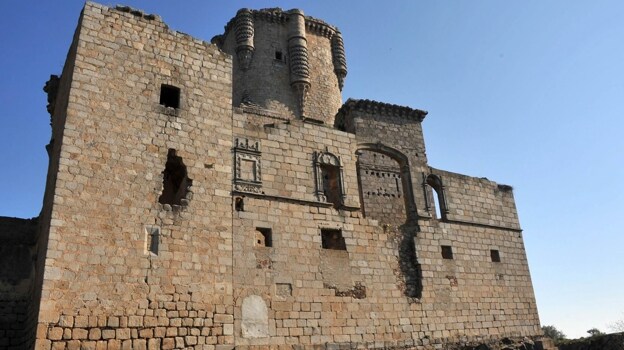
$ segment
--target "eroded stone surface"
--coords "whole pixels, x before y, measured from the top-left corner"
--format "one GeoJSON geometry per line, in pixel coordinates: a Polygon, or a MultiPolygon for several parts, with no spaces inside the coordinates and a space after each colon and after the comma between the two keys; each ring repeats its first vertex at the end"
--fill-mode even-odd
{"type": "Polygon", "coordinates": [[[268,325],[268,312],[266,304],[260,295],[250,295],[244,299],[241,307],[242,311],[241,329],[243,338],[264,338],[269,336],[268,325]]]}

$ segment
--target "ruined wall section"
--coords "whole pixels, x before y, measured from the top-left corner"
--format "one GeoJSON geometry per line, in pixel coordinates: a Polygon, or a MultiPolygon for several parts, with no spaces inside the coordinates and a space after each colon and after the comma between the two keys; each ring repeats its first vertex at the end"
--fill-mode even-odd
{"type": "Polygon", "coordinates": [[[383,224],[402,224],[406,221],[405,200],[401,168],[398,162],[389,156],[373,151],[359,150],[357,159],[359,186],[363,204],[362,209],[365,216],[374,219],[378,220],[383,224]]]}
{"type": "Polygon", "coordinates": [[[511,187],[481,178],[476,178],[431,168],[428,173],[422,173],[422,196],[427,197],[428,211],[419,221],[421,230],[416,238],[416,249],[423,271],[423,298],[433,300],[433,310],[444,313],[443,326],[445,330],[461,327],[469,334],[480,332],[479,328],[487,328],[488,334],[493,337],[505,336],[540,335],[539,319],[524,246],[511,187]],[[435,175],[441,182],[442,187],[437,189],[446,204],[446,212],[442,218],[436,217],[433,198],[435,192],[425,182],[428,175],[435,175]]]}
{"type": "Polygon", "coordinates": [[[414,343],[413,337],[422,337],[420,313],[410,308],[395,275],[398,271],[397,248],[392,235],[381,228],[376,221],[363,218],[358,209],[356,154],[357,146],[354,135],[324,126],[296,121],[267,123],[271,117],[235,110],[233,134],[235,138],[258,142],[262,173],[261,190],[254,193],[235,190],[234,203],[238,199],[245,201],[242,208],[234,206],[234,249],[237,253],[234,258],[235,331],[237,347],[258,346],[281,346],[331,344],[355,344],[385,346],[414,343]],[[314,152],[330,152],[339,157],[342,162],[348,208],[337,209],[315,197],[314,152]],[[344,249],[323,249],[323,230],[339,231],[344,241],[344,249]],[[412,317],[415,325],[408,331],[398,322],[402,317],[406,323],[412,317]],[[270,245],[258,233],[259,229],[270,232],[270,245]]]}
{"type": "MultiPolygon", "coordinates": [[[[508,336],[540,335],[539,321],[523,243],[510,187],[498,185],[490,181],[446,172],[430,168],[427,163],[421,122],[426,112],[371,101],[349,100],[343,107],[336,120],[336,127],[355,134],[359,147],[359,162],[375,164],[375,174],[388,168],[388,162],[371,160],[371,153],[378,158],[382,155],[400,159],[401,154],[405,155],[411,176],[409,180],[418,212],[418,228],[412,231],[409,225],[401,226],[399,222],[387,227],[387,231],[395,235],[398,242],[398,250],[404,258],[414,253],[413,261],[417,269],[402,264],[403,279],[417,273],[421,274],[421,292],[416,303],[421,307],[418,321],[423,323],[428,335],[435,339],[457,337],[462,335],[499,337],[508,336]],[[432,174],[441,179],[448,210],[444,218],[436,218],[432,190],[425,179],[432,174]],[[443,257],[443,249],[452,253],[443,257]]],[[[387,219],[379,202],[373,202],[363,193],[363,212],[387,219]],[[376,207],[373,212],[367,211],[371,207],[376,207]]],[[[366,167],[360,166],[359,173],[362,192],[375,183],[366,181],[366,167]]]]}
{"type": "Polygon", "coordinates": [[[375,218],[384,218],[392,224],[401,225],[410,219],[415,220],[417,211],[424,208],[424,199],[414,191],[414,186],[420,182],[419,177],[421,172],[427,168],[427,161],[421,123],[428,112],[406,107],[366,100],[357,100],[349,99],[340,110],[336,117],[335,126],[339,129],[355,134],[358,151],[358,156],[361,160],[361,169],[359,169],[361,196],[365,213],[370,213],[375,218]],[[401,182],[400,190],[395,192],[398,197],[383,196],[384,189],[391,186],[387,180],[367,179],[372,174],[376,177],[378,172],[382,178],[386,176],[400,178],[401,182]],[[391,220],[384,212],[383,206],[386,212],[396,209],[397,215],[391,220]],[[382,159],[382,156],[389,159],[384,161],[390,163],[384,164],[372,159],[382,159]],[[403,193],[403,206],[398,198],[399,191],[403,193]],[[400,216],[402,206],[406,215],[400,216]],[[382,195],[372,195],[378,192],[382,195]]]}
{"type": "MultiPolygon", "coordinates": [[[[423,232],[415,232],[413,226],[393,223],[388,226],[364,216],[359,209],[337,210],[313,197],[315,183],[309,178],[302,182],[297,174],[314,174],[312,153],[319,148],[338,153],[343,161],[348,200],[357,198],[357,151],[360,146],[356,135],[308,123],[279,123],[278,119],[236,109],[234,115],[233,138],[246,140],[246,145],[258,145],[257,159],[261,162],[262,176],[258,191],[245,192],[234,189],[233,209],[234,279],[234,333],[237,347],[290,345],[345,344],[375,347],[411,346],[424,348],[426,344],[459,342],[463,339],[478,339],[539,334],[531,287],[521,238],[499,230],[451,225],[441,229],[431,226],[432,219],[419,221],[423,232]],[[323,248],[322,231],[326,229],[340,230],[345,242],[345,250],[323,248]],[[440,242],[455,246],[457,259],[450,263],[440,257],[440,242]],[[490,261],[490,249],[499,248],[504,261],[495,264],[490,261]],[[421,273],[422,293],[418,299],[411,292],[421,273]],[[415,257],[422,267],[420,272],[413,267],[415,257]],[[308,197],[298,196],[297,192],[307,193],[308,197]],[[411,244],[412,251],[404,249],[411,244]]],[[[386,156],[375,163],[379,168],[397,164],[384,147],[380,149],[388,153],[368,152],[359,158],[386,156]]]]}
{"type": "Polygon", "coordinates": [[[123,7],[113,9],[87,2],[79,31],[75,59],[67,64],[73,71],[64,128],[65,134],[60,145],[60,161],[49,222],[49,239],[37,333],[37,347],[43,349],[69,346],[126,348],[168,348],[232,342],[233,316],[231,278],[232,271],[230,190],[231,162],[229,157],[232,139],[229,123],[222,122],[231,118],[231,58],[209,44],[170,30],[158,17],[123,7]],[[160,202],[168,160],[180,158],[188,181],[185,196],[178,206],[160,202]],[[164,107],[160,98],[162,84],[180,88],[179,107],[164,107]]]}
{"type": "Polygon", "coordinates": [[[24,346],[29,345],[28,319],[35,278],[34,265],[36,258],[36,236],[38,223],[37,219],[23,219],[4,217],[0,217],[0,348],[24,346]]]}
{"type": "Polygon", "coordinates": [[[472,225],[463,225],[434,220],[420,220],[420,230],[415,241],[418,258],[422,265],[423,283],[423,302],[428,303],[425,322],[441,327],[433,334],[452,335],[458,331],[468,335],[488,335],[493,337],[514,336],[541,335],[537,310],[521,233],[516,231],[472,225]],[[452,251],[450,258],[444,251],[445,249],[452,251]],[[493,258],[493,249],[499,260],[493,258]]]}
{"type": "MultiPolygon", "coordinates": [[[[446,219],[451,221],[491,226],[516,230],[521,230],[511,186],[496,183],[485,178],[477,178],[441,170],[430,168],[428,173],[423,173],[423,175],[433,174],[439,177],[442,181],[446,198],[447,212],[446,219]]],[[[429,189],[428,195],[432,195],[429,189]]]]}

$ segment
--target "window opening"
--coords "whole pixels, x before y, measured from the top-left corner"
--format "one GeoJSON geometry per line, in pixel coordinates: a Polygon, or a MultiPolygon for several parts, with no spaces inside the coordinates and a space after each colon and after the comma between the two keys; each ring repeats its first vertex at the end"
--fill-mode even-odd
{"type": "Polygon", "coordinates": [[[275,52],[275,59],[281,61],[282,61],[283,57],[283,55],[281,51],[277,50],[275,52]]]}
{"type": "Polygon", "coordinates": [[[236,197],[235,200],[235,210],[238,211],[244,211],[244,198],[242,197],[236,197]]]}
{"type": "MultiPolygon", "coordinates": [[[[426,181],[426,185],[432,189],[432,195],[433,203],[427,203],[428,211],[431,205],[434,205],[436,218],[441,219],[446,219],[446,215],[448,212],[445,195],[444,188],[442,181],[437,175],[431,175],[427,176],[426,181]]],[[[429,202],[429,200],[426,201],[429,202]]]]}
{"type": "Polygon", "coordinates": [[[180,88],[171,85],[161,84],[160,100],[160,104],[166,107],[179,108],[180,98],[180,88]]]}
{"type": "Polygon", "coordinates": [[[339,208],[342,203],[342,197],[340,189],[339,176],[340,172],[338,167],[326,164],[323,164],[320,166],[322,179],[323,188],[323,192],[326,198],[327,202],[333,203],[334,207],[339,208]]]}
{"type": "Polygon", "coordinates": [[[450,246],[442,245],[441,247],[441,251],[443,259],[453,259],[453,254],[452,247],[450,246]]]}
{"type": "Polygon", "coordinates": [[[491,251],[490,249],[491,261],[494,262],[501,262],[499,251],[497,250],[492,249],[491,251]]]}
{"type": "Polygon", "coordinates": [[[272,230],[269,228],[265,228],[257,227],[256,230],[255,241],[255,245],[258,246],[268,247],[272,247],[272,230]]]}
{"type": "Polygon", "coordinates": [[[177,156],[175,149],[169,149],[165,169],[163,172],[163,190],[161,195],[159,198],[159,203],[173,205],[183,205],[183,199],[186,205],[186,197],[189,188],[192,184],[192,180],[187,175],[187,169],[183,162],[181,157],[177,156]]]}
{"type": "Polygon", "coordinates": [[[342,250],[347,250],[345,241],[343,236],[341,230],[335,229],[321,229],[322,247],[323,249],[342,250]]]}
{"type": "Polygon", "coordinates": [[[442,217],[441,207],[440,206],[439,195],[437,191],[434,187],[430,186],[432,190],[433,196],[433,204],[435,208],[435,212],[436,218],[437,218],[441,219],[442,217]]]}
{"type": "Polygon", "coordinates": [[[159,251],[160,233],[160,228],[156,226],[148,226],[145,228],[146,238],[146,253],[154,255],[158,255],[159,251]]]}

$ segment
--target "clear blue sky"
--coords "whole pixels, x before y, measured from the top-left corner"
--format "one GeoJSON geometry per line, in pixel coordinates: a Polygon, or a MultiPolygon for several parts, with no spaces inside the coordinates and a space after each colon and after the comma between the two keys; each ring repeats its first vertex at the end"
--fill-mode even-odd
{"type": "MultiPolygon", "coordinates": [[[[624,317],[624,266],[622,262],[624,203],[624,2],[619,0],[573,1],[566,0],[482,1],[324,1],[128,1],[124,3],[162,16],[170,27],[209,41],[240,8],[297,7],[340,28],[345,42],[349,72],[342,97],[367,98],[429,110],[424,126],[429,161],[433,167],[490,179],[513,186],[525,241],[542,324],[554,325],[571,337],[584,336],[592,326],[607,331],[607,324],[624,317]]],[[[83,2],[79,1],[48,1],[2,0],[0,6],[3,19],[0,23],[0,165],[0,216],[36,217],[41,207],[48,158],[43,148],[50,138],[49,118],[45,109],[46,97],[41,89],[50,74],[60,74],[83,2]]]]}

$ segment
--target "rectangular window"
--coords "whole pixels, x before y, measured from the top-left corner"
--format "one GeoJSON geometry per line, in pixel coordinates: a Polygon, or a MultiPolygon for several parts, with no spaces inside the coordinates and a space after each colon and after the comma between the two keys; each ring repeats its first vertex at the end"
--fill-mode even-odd
{"type": "Polygon", "coordinates": [[[453,259],[453,254],[452,247],[450,246],[441,245],[441,251],[443,259],[453,259]]]}
{"type": "Polygon", "coordinates": [[[345,241],[343,236],[341,230],[337,229],[321,229],[322,247],[323,249],[342,250],[347,250],[345,241]]]}
{"type": "Polygon", "coordinates": [[[272,247],[272,231],[270,228],[266,228],[256,227],[255,246],[272,247]]]}
{"type": "Polygon", "coordinates": [[[159,251],[160,235],[160,228],[157,226],[145,226],[145,246],[146,254],[158,255],[159,251]]]}
{"type": "Polygon", "coordinates": [[[501,262],[500,255],[498,250],[490,250],[491,260],[493,262],[501,262]]]}
{"type": "Polygon", "coordinates": [[[166,107],[179,108],[180,104],[180,88],[171,85],[161,84],[160,100],[160,104],[166,107]]]}

